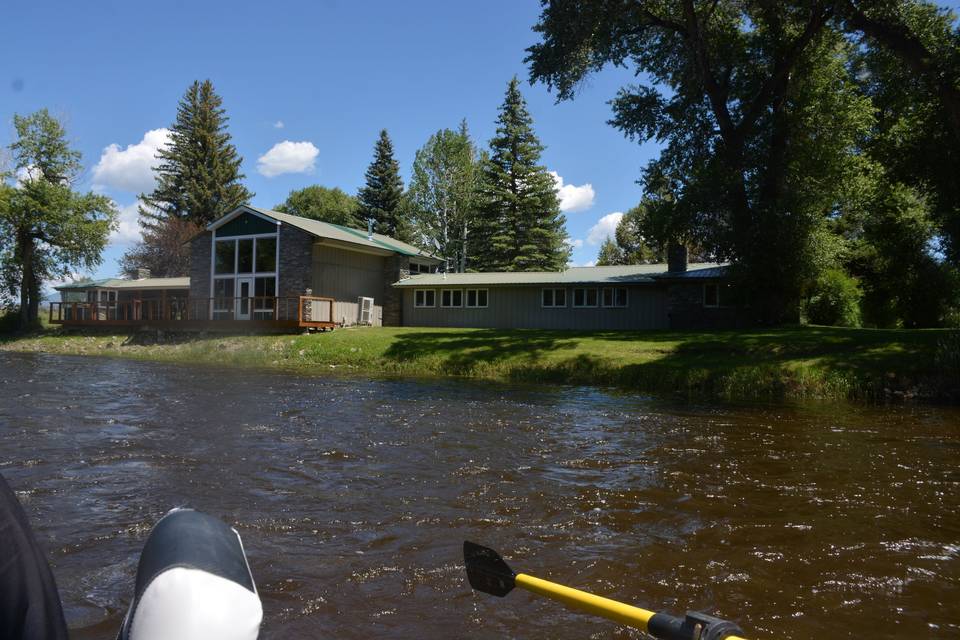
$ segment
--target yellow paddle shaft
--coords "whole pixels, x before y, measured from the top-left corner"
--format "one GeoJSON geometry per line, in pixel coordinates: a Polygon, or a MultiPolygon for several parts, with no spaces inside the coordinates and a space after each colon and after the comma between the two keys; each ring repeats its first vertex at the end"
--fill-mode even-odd
{"type": "MultiPolygon", "coordinates": [[[[655,612],[629,605],[613,600],[568,587],[532,576],[521,573],[515,576],[515,585],[529,591],[553,599],[573,608],[579,609],[588,613],[606,618],[627,626],[639,629],[645,633],[648,629],[648,624],[655,612]]],[[[746,640],[735,636],[728,636],[726,640],[746,640]]]]}

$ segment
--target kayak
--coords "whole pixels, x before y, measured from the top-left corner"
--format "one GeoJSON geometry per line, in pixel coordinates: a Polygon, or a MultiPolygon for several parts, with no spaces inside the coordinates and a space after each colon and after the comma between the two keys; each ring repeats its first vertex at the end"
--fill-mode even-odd
{"type": "Polygon", "coordinates": [[[118,640],[218,640],[256,640],[263,617],[262,606],[240,537],[236,530],[213,517],[191,509],[174,509],[166,514],[153,528],[145,544],[139,561],[133,598],[118,635],[118,640]]]}

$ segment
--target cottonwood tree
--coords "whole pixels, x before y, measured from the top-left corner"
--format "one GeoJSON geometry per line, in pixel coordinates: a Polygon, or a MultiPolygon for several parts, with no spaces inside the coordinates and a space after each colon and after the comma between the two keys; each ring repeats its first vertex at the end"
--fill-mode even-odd
{"type": "Polygon", "coordinates": [[[312,185],[301,189],[291,191],[285,201],[275,206],[275,210],[281,212],[349,227],[366,227],[365,222],[360,219],[359,206],[357,199],[338,188],[329,188],[319,185],[312,185]]]}
{"type": "Polygon", "coordinates": [[[0,195],[0,237],[6,238],[6,246],[0,253],[0,269],[9,294],[19,296],[19,324],[22,329],[38,323],[42,284],[46,280],[62,278],[79,269],[92,270],[100,264],[102,251],[115,224],[117,212],[112,202],[105,196],[74,191],[73,184],[80,172],[80,153],[70,148],[62,124],[43,109],[27,116],[14,115],[16,139],[10,146],[18,181],[14,188],[6,187],[0,195]]]}
{"type": "Polygon", "coordinates": [[[410,240],[410,227],[405,206],[403,182],[399,172],[399,165],[394,156],[393,145],[385,128],[380,134],[374,148],[374,157],[365,174],[365,184],[358,193],[359,217],[365,224],[369,221],[373,221],[374,231],[402,240],[410,240]]]}
{"type": "Polygon", "coordinates": [[[413,166],[413,174],[408,193],[412,207],[414,240],[425,249],[445,259],[453,270],[461,272],[466,271],[472,252],[470,233],[476,200],[479,156],[470,138],[465,120],[457,131],[443,129],[432,135],[421,149],[417,151],[413,166]]]}
{"type": "Polygon", "coordinates": [[[176,120],[171,127],[170,144],[160,149],[156,156],[158,163],[154,168],[158,180],[151,194],[141,194],[140,221],[145,231],[142,242],[124,256],[124,266],[149,269],[155,276],[181,276],[189,273],[189,252],[179,252],[177,260],[170,260],[163,253],[168,233],[179,233],[185,227],[171,220],[189,222],[201,228],[250,200],[254,196],[242,183],[244,176],[240,169],[242,161],[227,130],[228,119],[220,97],[209,80],[192,83],[178,104],[176,120]]]}
{"type": "Polygon", "coordinates": [[[489,143],[489,154],[482,163],[479,193],[473,231],[474,245],[472,268],[480,270],[531,271],[541,270],[554,271],[565,268],[570,255],[565,228],[565,218],[561,212],[554,178],[540,162],[543,147],[533,130],[533,122],[519,89],[519,82],[515,76],[508,85],[504,101],[499,110],[496,133],[489,143]]]}
{"type": "Polygon", "coordinates": [[[757,320],[774,323],[794,319],[800,294],[824,259],[816,253],[828,245],[820,241],[826,217],[840,197],[837,193],[847,173],[857,170],[850,161],[851,149],[870,124],[871,106],[856,90],[845,69],[848,43],[828,26],[836,9],[828,2],[787,3],[675,0],[647,3],[571,1],[546,4],[536,29],[544,39],[529,49],[531,77],[557,90],[559,99],[571,99],[585,76],[609,63],[634,66],[649,79],[645,84],[623,88],[615,99],[613,124],[633,138],[662,140],[666,148],[647,170],[648,175],[679,176],[675,214],[687,223],[687,232],[711,253],[733,260],[749,275],[742,283],[751,289],[757,320]]]}
{"type": "MultiPolygon", "coordinates": [[[[908,184],[930,207],[930,219],[937,223],[930,239],[943,238],[945,254],[956,262],[960,223],[957,179],[960,139],[960,38],[952,16],[928,2],[913,0],[759,2],[672,0],[627,3],[570,1],[546,3],[537,28],[543,40],[529,49],[531,77],[557,90],[559,99],[571,99],[585,76],[609,63],[635,67],[644,84],[623,88],[613,102],[613,123],[630,137],[663,141],[665,150],[647,168],[642,181],[650,194],[669,176],[675,201],[665,211],[670,224],[659,224],[660,230],[685,237],[708,254],[733,261],[759,321],[795,320],[796,301],[820,279],[819,275],[863,248],[864,239],[882,240],[864,229],[893,229],[896,225],[865,225],[869,202],[905,207],[892,218],[916,220],[916,206],[907,198],[884,198],[890,183],[908,184]]],[[[879,278],[882,270],[861,270],[865,278],[879,278]]],[[[917,266],[928,261],[914,251],[917,266]]]]}

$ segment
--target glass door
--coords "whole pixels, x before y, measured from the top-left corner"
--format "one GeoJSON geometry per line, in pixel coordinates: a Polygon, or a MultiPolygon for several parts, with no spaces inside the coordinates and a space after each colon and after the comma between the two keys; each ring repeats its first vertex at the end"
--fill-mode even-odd
{"type": "Polygon", "coordinates": [[[251,320],[251,311],[254,279],[251,277],[241,277],[236,280],[237,284],[236,317],[237,320],[251,320]]]}

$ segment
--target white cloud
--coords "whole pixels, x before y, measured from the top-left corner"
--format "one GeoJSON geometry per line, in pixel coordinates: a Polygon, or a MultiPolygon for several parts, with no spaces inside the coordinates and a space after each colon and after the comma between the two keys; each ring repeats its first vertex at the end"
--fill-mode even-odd
{"type": "Polygon", "coordinates": [[[170,130],[163,128],[146,131],[141,142],[128,145],[124,150],[115,142],[104,149],[98,162],[93,169],[93,181],[95,189],[107,187],[127,192],[138,193],[150,192],[155,186],[155,176],[153,168],[158,162],[155,156],[160,149],[170,143],[170,130]]]}
{"type": "Polygon", "coordinates": [[[578,249],[583,247],[584,243],[583,239],[569,239],[569,238],[564,241],[573,249],[578,249]]]}
{"type": "Polygon", "coordinates": [[[582,212],[592,207],[594,203],[595,193],[592,184],[588,183],[578,186],[571,184],[565,184],[562,177],[556,171],[549,171],[553,177],[560,201],[560,209],[564,212],[582,212]]]}
{"type": "Polygon", "coordinates": [[[318,148],[310,142],[294,142],[286,140],[276,144],[268,151],[258,158],[258,172],[267,177],[273,177],[287,173],[308,173],[313,171],[315,167],[315,162],[319,152],[318,148]]]}
{"type": "Polygon", "coordinates": [[[20,168],[16,171],[14,177],[15,185],[18,189],[26,182],[40,177],[40,173],[33,164],[29,166],[20,168]]]}
{"type": "Polygon", "coordinates": [[[281,120],[279,120],[272,124],[273,128],[279,129],[283,129],[285,125],[285,123],[281,120]]]}
{"type": "Polygon", "coordinates": [[[141,228],[139,222],[139,218],[138,209],[139,201],[134,201],[133,203],[122,207],[118,205],[119,212],[118,221],[118,226],[111,234],[109,238],[109,243],[113,245],[126,245],[133,244],[141,240],[141,228]]]}
{"type": "Polygon", "coordinates": [[[595,246],[600,244],[608,238],[614,237],[616,228],[624,214],[621,212],[613,212],[602,217],[598,221],[589,231],[587,237],[587,243],[595,246]]]}

